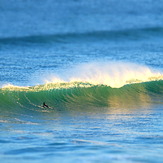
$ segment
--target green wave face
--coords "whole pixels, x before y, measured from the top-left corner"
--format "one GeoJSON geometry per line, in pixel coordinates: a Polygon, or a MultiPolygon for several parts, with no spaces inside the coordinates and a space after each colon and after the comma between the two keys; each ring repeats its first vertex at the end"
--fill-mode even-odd
{"type": "Polygon", "coordinates": [[[129,84],[124,86],[120,88],[112,88],[108,86],[102,85],[94,85],[87,83],[79,83],[81,82],[71,83],[47,84],[38,86],[30,87],[7,87],[0,89],[0,106],[1,111],[4,110],[12,110],[14,111],[22,109],[27,110],[41,110],[45,109],[62,110],[66,109],[73,110],[77,110],[79,109],[86,110],[90,108],[103,108],[101,107],[110,108],[130,108],[149,107],[155,104],[163,104],[163,80],[158,81],[154,81],[142,83],[133,84],[129,84]],[[42,105],[44,101],[50,108],[43,108],[42,105]]]}

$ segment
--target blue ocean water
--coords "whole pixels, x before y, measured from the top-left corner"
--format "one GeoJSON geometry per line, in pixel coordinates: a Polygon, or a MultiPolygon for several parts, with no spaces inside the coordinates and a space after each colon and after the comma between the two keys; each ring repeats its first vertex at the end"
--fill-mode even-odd
{"type": "Polygon", "coordinates": [[[28,162],[106,162],[117,163],[136,162],[163,163],[163,62],[163,0],[122,0],[91,0],[87,1],[83,0],[49,0],[45,1],[41,0],[26,1],[14,0],[0,0],[0,113],[0,146],[0,162],[9,163],[13,163],[19,161],[23,163],[28,162]],[[48,107],[43,106],[44,101],[48,107]]]}

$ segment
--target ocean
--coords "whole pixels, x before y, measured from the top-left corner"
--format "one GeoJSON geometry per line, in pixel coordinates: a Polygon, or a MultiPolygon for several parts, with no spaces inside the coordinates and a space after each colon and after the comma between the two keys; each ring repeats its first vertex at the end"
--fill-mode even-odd
{"type": "Polygon", "coordinates": [[[163,0],[87,0],[34,0],[30,1],[12,0],[0,0],[0,114],[0,162],[5,163],[15,163],[19,161],[22,163],[42,163],[47,162],[64,163],[78,162],[87,163],[163,163],[163,20],[163,0]]]}

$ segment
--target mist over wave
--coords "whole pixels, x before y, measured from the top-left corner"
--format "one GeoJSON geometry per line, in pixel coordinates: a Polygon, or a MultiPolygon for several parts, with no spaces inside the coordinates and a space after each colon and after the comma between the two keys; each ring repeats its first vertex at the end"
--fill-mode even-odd
{"type": "Polygon", "coordinates": [[[111,61],[113,62],[92,62],[80,64],[68,69],[55,74],[46,72],[45,74],[40,76],[38,80],[38,84],[41,81],[42,84],[47,83],[55,83],[76,82],[84,82],[96,85],[100,85],[100,84],[109,86],[114,88],[118,88],[123,86],[127,84],[138,83],[150,81],[155,80],[162,80],[163,78],[163,74],[161,71],[155,70],[146,66],[137,64],[136,63],[122,62],[117,62],[111,61]]]}

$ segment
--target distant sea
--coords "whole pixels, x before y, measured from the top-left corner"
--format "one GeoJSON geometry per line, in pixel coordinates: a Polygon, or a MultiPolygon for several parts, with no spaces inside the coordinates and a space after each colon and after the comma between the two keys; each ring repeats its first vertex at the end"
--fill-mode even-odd
{"type": "Polygon", "coordinates": [[[59,163],[80,162],[85,163],[89,162],[124,163],[163,163],[163,4],[163,0],[87,0],[38,0],[27,1],[13,0],[0,0],[0,134],[0,162],[5,163],[25,162],[36,163],[54,162],[59,163]]]}

